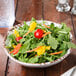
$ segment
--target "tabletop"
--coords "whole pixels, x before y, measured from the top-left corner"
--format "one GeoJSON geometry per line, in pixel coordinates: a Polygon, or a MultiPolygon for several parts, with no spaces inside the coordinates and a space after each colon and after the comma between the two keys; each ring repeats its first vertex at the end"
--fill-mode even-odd
{"type": "MultiPolygon", "coordinates": [[[[57,4],[57,0],[15,0],[15,10],[16,20],[14,25],[19,23],[19,21],[24,21],[24,20],[26,21],[31,20],[32,17],[36,18],[37,20],[41,19],[48,20],[59,23],[64,22],[71,28],[71,31],[73,35],[73,41],[76,45],[76,16],[72,15],[70,12],[62,13],[58,12],[56,9],[57,4]]],[[[69,69],[76,65],[76,50],[74,49],[72,49],[72,51],[70,55],[61,62],[60,63],[50,67],[44,68],[30,68],[22,66],[21,65],[16,63],[13,61],[8,57],[6,55],[3,49],[3,47],[2,49],[0,45],[0,76],[59,76],[63,73],[67,71],[69,69]]],[[[0,32],[1,33],[0,40],[2,40],[4,38],[6,33],[5,33],[7,30],[7,28],[5,28],[5,32],[1,27],[0,32]]],[[[71,1],[70,3],[71,7],[73,2],[72,1],[72,0],[69,1],[71,1]]],[[[1,42],[0,44],[1,46],[1,42]]]]}

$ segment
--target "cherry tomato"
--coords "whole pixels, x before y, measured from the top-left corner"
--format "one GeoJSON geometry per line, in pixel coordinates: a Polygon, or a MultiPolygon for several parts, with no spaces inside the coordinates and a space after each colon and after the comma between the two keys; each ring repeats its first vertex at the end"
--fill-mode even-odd
{"type": "Polygon", "coordinates": [[[16,40],[18,43],[21,38],[22,40],[22,37],[17,37],[16,40]]]}
{"type": "Polygon", "coordinates": [[[34,33],[35,38],[39,38],[38,39],[42,38],[43,32],[43,30],[41,29],[37,29],[34,33]]]}

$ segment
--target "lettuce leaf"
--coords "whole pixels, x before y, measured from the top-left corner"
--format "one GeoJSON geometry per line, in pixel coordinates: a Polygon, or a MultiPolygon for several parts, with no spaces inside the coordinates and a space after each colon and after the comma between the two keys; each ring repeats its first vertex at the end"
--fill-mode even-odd
{"type": "Polygon", "coordinates": [[[30,63],[34,63],[38,62],[38,60],[39,56],[35,56],[35,57],[30,58],[28,62],[30,63]]]}
{"type": "Polygon", "coordinates": [[[64,33],[68,33],[72,30],[68,27],[67,26],[65,23],[61,23],[62,27],[62,28],[61,32],[64,33]]]}
{"type": "Polygon", "coordinates": [[[19,53],[26,53],[27,50],[28,52],[29,48],[30,44],[29,44],[31,39],[30,39],[26,41],[21,48],[20,47],[19,53]]]}
{"type": "Polygon", "coordinates": [[[72,48],[76,49],[76,45],[74,43],[70,42],[65,42],[64,40],[64,43],[69,47],[67,48],[72,48]]]}
{"type": "Polygon", "coordinates": [[[51,49],[56,49],[59,43],[58,42],[55,38],[50,35],[49,36],[48,41],[48,45],[49,45],[53,48],[51,49]]]}

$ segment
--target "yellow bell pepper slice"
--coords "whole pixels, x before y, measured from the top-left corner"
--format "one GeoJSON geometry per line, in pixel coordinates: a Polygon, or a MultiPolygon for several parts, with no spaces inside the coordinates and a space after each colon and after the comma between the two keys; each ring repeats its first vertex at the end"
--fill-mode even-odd
{"type": "Polygon", "coordinates": [[[45,53],[45,50],[50,50],[51,47],[49,46],[40,46],[31,50],[27,51],[27,53],[34,51],[37,52],[37,55],[41,55],[45,53]]]}
{"type": "Polygon", "coordinates": [[[36,27],[36,25],[37,23],[33,21],[30,25],[29,31],[33,31],[36,27]]]}
{"type": "Polygon", "coordinates": [[[25,34],[23,37],[26,36],[36,28],[36,25],[37,23],[33,21],[30,25],[29,27],[29,31],[26,33],[25,34]]]}
{"type": "Polygon", "coordinates": [[[18,37],[20,36],[17,30],[15,28],[14,32],[14,36],[15,34],[17,38],[18,37]]]}
{"type": "Polygon", "coordinates": [[[41,55],[45,53],[45,46],[40,46],[40,48],[39,48],[36,50],[35,50],[37,53],[37,55],[41,55]]]}
{"type": "Polygon", "coordinates": [[[13,45],[13,48],[17,47],[15,46],[17,45],[13,45]]]}
{"type": "Polygon", "coordinates": [[[46,50],[50,50],[51,46],[46,46],[46,50]]]}

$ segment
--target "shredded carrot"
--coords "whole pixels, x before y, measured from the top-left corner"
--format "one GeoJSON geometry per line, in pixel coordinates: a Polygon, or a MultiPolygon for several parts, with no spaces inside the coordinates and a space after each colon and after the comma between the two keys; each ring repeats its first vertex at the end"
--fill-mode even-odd
{"type": "Polygon", "coordinates": [[[42,46],[40,46],[31,50],[27,51],[26,52],[28,53],[36,50],[42,46]]]}
{"type": "Polygon", "coordinates": [[[43,37],[51,33],[52,32],[47,32],[41,37],[43,37]]]}
{"type": "Polygon", "coordinates": [[[18,52],[21,46],[21,43],[20,43],[16,45],[14,49],[15,50],[13,50],[8,53],[12,54],[10,53],[15,53],[17,50],[18,52]]]}
{"type": "Polygon", "coordinates": [[[14,51],[13,50],[8,53],[10,54],[14,52],[14,51]]]}
{"type": "Polygon", "coordinates": [[[44,24],[43,24],[46,28],[50,28],[50,27],[44,24]]]}
{"type": "Polygon", "coordinates": [[[64,51],[58,51],[60,52],[51,53],[50,55],[60,54],[64,51]]]}
{"type": "Polygon", "coordinates": [[[37,55],[38,54],[34,55],[37,56],[37,55]]]}
{"type": "Polygon", "coordinates": [[[28,35],[31,31],[29,31],[26,33],[25,34],[23,37],[28,35]]]}

